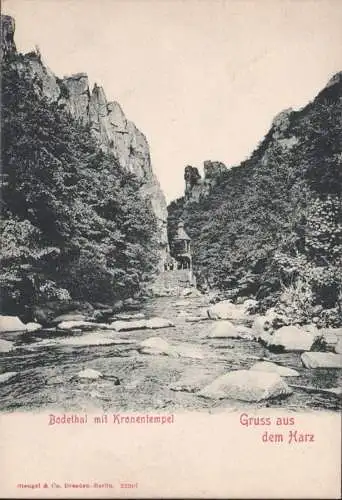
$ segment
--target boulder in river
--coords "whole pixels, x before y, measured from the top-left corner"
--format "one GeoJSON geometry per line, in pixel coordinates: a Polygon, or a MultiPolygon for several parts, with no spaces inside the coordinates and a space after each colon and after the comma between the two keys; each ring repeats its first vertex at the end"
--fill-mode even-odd
{"type": "Polygon", "coordinates": [[[86,321],[82,320],[69,320],[67,321],[63,321],[57,325],[57,328],[63,330],[71,330],[75,329],[88,330],[93,329],[97,326],[98,327],[99,325],[93,322],[86,321]]]}
{"type": "Polygon", "coordinates": [[[5,316],[1,315],[0,318],[0,331],[1,333],[14,332],[24,332],[26,329],[25,325],[18,317],[14,316],[5,316]]]}
{"type": "Polygon", "coordinates": [[[250,369],[250,370],[255,371],[268,372],[272,373],[276,373],[283,377],[288,377],[299,376],[299,374],[296,370],[282,366],[272,362],[262,361],[254,364],[250,369]]]}
{"type": "Polygon", "coordinates": [[[83,370],[77,374],[77,377],[80,379],[96,380],[103,377],[102,373],[96,370],[87,368],[83,370]]]}
{"type": "Polygon", "coordinates": [[[0,383],[5,383],[13,378],[17,375],[17,372],[5,372],[0,374],[0,383]]]}
{"type": "Polygon", "coordinates": [[[231,321],[227,320],[219,320],[214,323],[210,325],[210,330],[207,336],[210,338],[243,338],[252,340],[254,338],[251,330],[247,328],[240,325],[234,325],[231,321]]]}
{"type": "Polygon", "coordinates": [[[32,332],[37,331],[41,329],[42,329],[42,325],[38,324],[40,323],[32,322],[30,322],[25,325],[25,327],[27,332],[32,332]]]}
{"type": "Polygon", "coordinates": [[[342,368],[342,355],[328,352],[323,352],[314,351],[310,352],[306,352],[301,355],[301,359],[303,364],[306,368],[312,369],[321,368],[336,368],[334,369],[342,368]]]}
{"type": "Polygon", "coordinates": [[[43,327],[39,323],[33,322],[25,324],[16,316],[4,316],[0,315],[0,333],[31,332],[41,329],[43,327]]]}
{"type": "Polygon", "coordinates": [[[121,331],[127,331],[145,329],[147,328],[146,324],[146,320],[142,319],[144,320],[124,321],[120,321],[120,320],[112,322],[109,326],[116,331],[120,332],[121,331]]]}
{"type": "Polygon", "coordinates": [[[13,342],[8,341],[3,339],[0,339],[0,353],[6,353],[11,351],[14,349],[14,345],[13,342]]]}
{"type": "Polygon", "coordinates": [[[63,314],[56,317],[51,321],[52,324],[56,324],[56,325],[63,322],[83,322],[87,319],[85,315],[78,312],[70,312],[72,313],[63,314]]]}
{"type": "Polygon", "coordinates": [[[178,357],[179,355],[176,349],[169,344],[168,342],[161,338],[157,337],[152,337],[147,339],[146,339],[140,343],[139,350],[142,354],[161,355],[165,355],[173,357],[178,357]]]}
{"type": "Polygon", "coordinates": [[[246,313],[246,311],[243,305],[237,305],[228,300],[226,300],[217,303],[209,308],[208,308],[207,312],[210,319],[219,320],[217,319],[232,320],[244,320],[246,313]]]}
{"type": "Polygon", "coordinates": [[[151,329],[157,329],[161,328],[174,327],[175,325],[170,321],[166,319],[157,317],[156,317],[146,320],[146,328],[151,329]]]}
{"type": "Polygon", "coordinates": [[[292,393],[292,390],[277,373],[262,372],[247,370],[239,370],[230,372],[219,377],[200,391],[198,395],[208,398],[215,399],[234,399],[251,402],[257,402],[282,396],[286,396],[292,393]]]}
{"type": "Polygon", "coordinates": [[[314,334],[307,332],[299,327],[293,326],[285,326],[271,334],[264,334],[259,337],[262,342],[265,343],[268,348],[272,350],[283,351],[309,351],[315,342],[315,338],[314,334]]]}

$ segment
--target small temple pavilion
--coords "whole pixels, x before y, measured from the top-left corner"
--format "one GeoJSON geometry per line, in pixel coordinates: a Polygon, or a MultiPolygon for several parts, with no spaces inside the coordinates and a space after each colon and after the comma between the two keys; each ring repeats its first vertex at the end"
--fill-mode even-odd
{"type": "Polygon", "coordinates": [[[177,231],[173,241],[173,253],[176,260],[178,264],[177,267],[179,269],[192,270],[191,243],[191,239],[187,234],[184,228],[184,224],[181,220],[178,224],[177,231]]]}
{"type": "Polygon", "coordinates": [[[171,242],[172,256],[169,252],[164,261],[164,272],[160,273],[155,285],[159,286],[162,291],[178,290],[178,294],[181,289],[191,286],[196,286],[196,279],[192,271],[191,240],[184,228],[184,224],[181,220],[178,224],[177,230],[174,237],[171,242]]]}

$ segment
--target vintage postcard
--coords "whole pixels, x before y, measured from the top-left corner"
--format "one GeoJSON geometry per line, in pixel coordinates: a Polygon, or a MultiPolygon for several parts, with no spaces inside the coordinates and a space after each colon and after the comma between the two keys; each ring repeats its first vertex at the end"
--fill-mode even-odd
{"type": "Polygon", "coordinates": [[[342,181],[342,3],[336,0],[4,0],[1,15],[1,185],[0,446],[0,498],[170,498],[283,499],[341,498],[342,240],[341,191],[342,181]]]}

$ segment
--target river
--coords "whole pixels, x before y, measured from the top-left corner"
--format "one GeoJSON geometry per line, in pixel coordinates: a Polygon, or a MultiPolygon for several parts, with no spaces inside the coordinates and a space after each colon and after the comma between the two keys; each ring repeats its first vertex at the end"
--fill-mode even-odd
{"type": "MultiPolygon", "coordinates": [[[[203,296],[194,298],[165,297],[151,299],[145,303],[141,311],[147,317],[159,316],[171,320],[176,326],[162,329],[112,333],[116,343],[109,345],[88,345],[80,346],[63,344],[64,340],[87,333],[58,332],[54,330],[44,330],[15,337],[16,350],[0,355],[1,372],[13,371],[19,373],[14,378],[0,385],[1,412],[22,411],[67,411],[71,412],[92,411],[168,411],[222,409],[259,408],[265,407],[276,408],[280,407],[294,411],[327,410],[340,411],[340,401],[334,394],[310,393],[301,389],[295,389],[293,394],[284,399],[274,399],[255,404],[226,399],[218,400],[205,399],[192,392],[170,390],[170,385],[186,374],[194,379],[211,381],[217,376],[235,369],[248,369],[256,362],[256,358],[267,358],[299,371],[301,376],[285,380],[298,385],[325,388],[339,387],[341,383],[341,370],[331,369],[310,370],[303,367],[298,353],[272,354],[256,341],[236,339],[213,339],[205,337],[213,321],[209,320],[192,323],[185,321],[185,314],[198,315],[208,304],[208,298],[203,296]],[[142,340],[156,336],[164,339],[173,345],[185,345],[202,354],[194,358],[141,354],[137,348],[142,340]],[[77,373],[86,368],[98,370],[104,377],[97,380],[78,380],[77,373]]],[[[98,330],[95,324],[93,333],[101,338],[108,337],[109,333],[98,330]]],[[[10,335],[7,340],[14,340],[10,335]]]]}

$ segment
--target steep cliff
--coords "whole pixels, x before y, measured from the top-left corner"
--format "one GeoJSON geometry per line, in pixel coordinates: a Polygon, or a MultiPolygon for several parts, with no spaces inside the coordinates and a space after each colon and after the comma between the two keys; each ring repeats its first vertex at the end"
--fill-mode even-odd
{"type": "Polygon", "coordinates": [[[185,183],[185,201],[188,202],[194,201],[198,202],[202,198],[208,196],[214,186],[216,186],[219,181],[221,176],[227,169],[223,163],[215,161],[204,161],[204,177],[202,180],[200,173],[196,167],[189,166],[185,167],[184,177],[185,183]]]}
{"type": "Polygon", "coordinates": [[[16,52],[16,46],[14,41],[15,23],[14,19],[9,16],[5,15],[1,17],[1,27],[0,25],[1,33],[1,58],[12,52],[16,52]]]}
{"type": "Polygon", "coordinates": [[[23,55],[16,52],[13,36],[15,22],[7,17],[3,21],[3,34],[1,69],[1,203],[2,213],[1,224],[2,245],[0,257],[0,285],[1,309],[6,314],[19,314],[27,319],[38,318],[44,323],[47,319],[45,312],[49,315],[79,307],[91,309],[91,305],[106,304],[119,310],[126,299],[138,298],[144,293],[168,249],[165,220],[165,200],[152,170],[147,142],[144,136],[125,116],[117,103],[107,103],[103,90],[97,86],[90,92],[87,76],[83,73],[60,80],[42,62],[39,50],[23,55]]]}
{"type": "MultiPolygon", "coordinates": [[[[137,176],[141,184],[140,191],[149,201],[158,221],[160,263],[168,252],[167,227],[167,206],[165,198],[155,174],[153,173],[148,142],[144,134],[136,127],[134,123],[128,120],[120,106],[117,102],[107,101],[104,89],[96,84],[90,89],[87,73],[79,73],[59,79],[44,63],[40,54],[34,51],[22,57],[22,61],[15,60],[16,66],[22,70],[29,68],[33,82],[50,103],[57,103],[59,107],[67,112],[82,125],[90,127],[91,132],[103,150],[111,152],[121,167],[137,176]]],[[[14,37],[15,22],[10,16],[2,16],[2,50],[6,55],[16,52],[14,37]]]]}
{"type": "Polygon", "coordinates": [[[249,159],[234,167],[214,169],[207,167],[203,181],[197,170],[188,166],[185,170],[185,196],[169,204],[168,231],[171,240],[179,218],[184,220],[186,229],[192,240],[194,266],[200,283],[219,288],[228,296],[234,299],[247,296],[257,298],[264,307],[277,305],[297,321],[315,321],[321,324],[338,324],[341,320],[342,281],[341,277],[342,257],[341,193],[342,175],[342,73],[337,73],[313,101],[298,111],[287,109],[275,117],[268,132],[249,159]]]}

